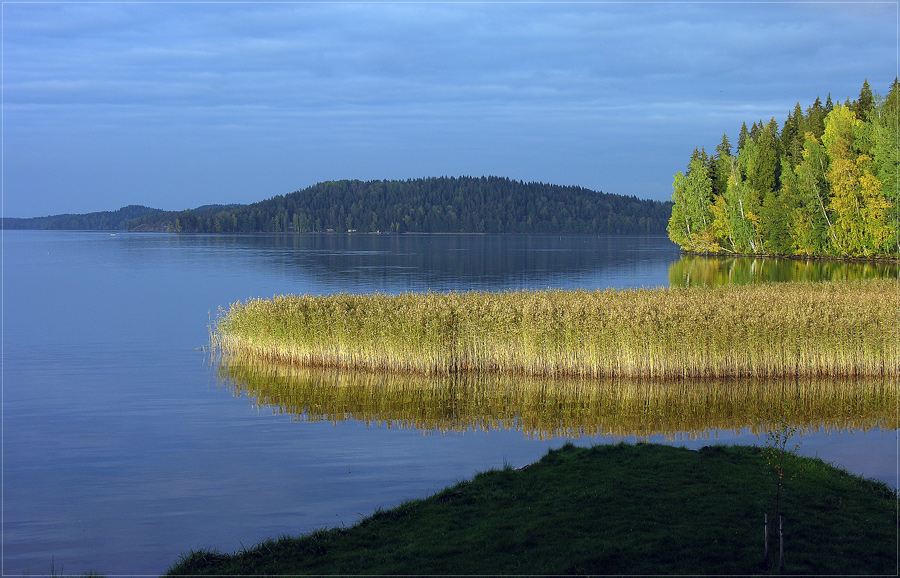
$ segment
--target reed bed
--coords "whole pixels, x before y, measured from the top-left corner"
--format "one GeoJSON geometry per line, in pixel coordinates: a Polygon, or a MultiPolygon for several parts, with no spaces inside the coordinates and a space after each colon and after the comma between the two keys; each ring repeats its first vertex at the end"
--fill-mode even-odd
{"type": "Polygon", "coordinates": [[[848,378],[744,379],[677,380],[659,381],[636,378],[607,379],[515,376],[507,374],[454,374],[425,376],[421,374],[304,367],[268,362],[255,358],[223,357],[218,362],[219,382],[238,396],[246,396],[258,409],[269,408],[275,414],[287,414],[299,421],[342,421],[349,419],[392,427],[416,429],[426,432],[513,430],[541,439],[587,435],[639,436],[663,435],[669,438],[693,438],[706,435],[709,430],[750,431],[759,435],[777,428],[785,418],[802,432],[845,430],[898,429],[898,380],[884,377],[848,378]]]}
{"type": "Polygon", "coordinates": [[[353,294],[280,296],[237,303],[221,313],[210,333],[213,347],[223,352],[313,367],[344,367],[432,374],[469,372],[543,376],[686,378],[899,375],[900,371],[900,281],[889,280],[771,283],[744,286],[684,287],[592,291],[576,290],[402,294],[353,294]]]}

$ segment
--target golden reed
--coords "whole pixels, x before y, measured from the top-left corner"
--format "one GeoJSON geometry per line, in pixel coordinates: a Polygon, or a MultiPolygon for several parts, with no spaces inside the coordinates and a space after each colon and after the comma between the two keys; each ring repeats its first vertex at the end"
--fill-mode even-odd
{"type": "Polygon", "coordinates": [[[824,376],[900,376],[900,281],[889,280],[771,283],[742,286],[600,290],[441,293],[304,295],[247,300],[222,311],[211,331],[212,346],[225,354],[247,356],[313,367],[346,367],[424,373],[493,372],[541,376],[638,377],[662,378],[824,376]]]}

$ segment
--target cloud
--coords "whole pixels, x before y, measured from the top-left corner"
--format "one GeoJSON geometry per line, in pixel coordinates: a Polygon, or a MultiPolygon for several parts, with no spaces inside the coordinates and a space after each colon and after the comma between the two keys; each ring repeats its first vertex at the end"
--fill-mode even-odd
{"type": "Polygon", "coordinates": [[[492,174],[582,186],[660,199],[670,195],[671,175],[684,165],[694,146],[714,147],[724,131],[735,136],[741,123],[774,117],[781,123],[796,101],[805,107],[817,96],[855,97],[864,78],[883,91],[897,72],[896,4],[875,4],[856,11],[840,4],[725,3],[503,4],[404,3],[390,4],[4,4],[4,74],[5,204],[8,211],[30,211],[27,198],[68,211],[108,208],[127,201],[181,208],[211,202],[249,202],[312,184],[317,178],[403,178],[433,174],[492,174]],[[169,174],[170,197],[159,191],[161,174],[169,174]],[[77,199],[49,194],[63,188],[80,191],[77,199]],[[134,172],[108,171],[110,157],[134,172]],[[70,168],[87,164],[93,171],[70,168]]]}

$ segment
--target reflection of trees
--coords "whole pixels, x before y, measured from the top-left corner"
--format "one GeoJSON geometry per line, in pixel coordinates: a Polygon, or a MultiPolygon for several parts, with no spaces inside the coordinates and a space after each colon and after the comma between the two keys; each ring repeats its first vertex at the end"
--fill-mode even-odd
{"type": "Polygon", "coordinates": [[[300,276],[314,275],[326,279],[343,278],[354,285],[376,284],[380,287],[406,278],[422,282],[427,286],[453,285],[461,279],[478,279],[490,284],[518,286],[523,278],[551,279],[595,275],[605,271],[631,266],[649,252],[662,266],[677,255],[673,244],[662,236],[655,237],[487,235],[381,235],[312,234],[308,235],[246,235],[232,238],[237,247],[253,249],[258,265],[300,276]]]}
{"type": "Polygon", "coordinates": [[[671,286],[713,286],[729,284],[748,284],[772,281],[828,281],[885,278],[898,278],[900,274],[900,263],[886,262],[866,262],[744,257],[710,257],[691,255],[685,255],[669,267],[669,281],[671,286]]]}
{"type": "Polygon", "coordinates": [[[694,436],[711,429],[766,431],[781,419],[785,407],[789,407],[788,419],[802,430],[897,428],[898,383],[896,379],[671,381],[556,379],[540,379],[493,375],[430,376],[315,369],[227,358],[219,360],[218,380],[238,396],[248,396],[256,406],[291,415],[299,420],[340,422],[347,419],[429,431],[452,431],[514,429],[539,438],[588,435],[645,436],[651,435],[694,436]]]}

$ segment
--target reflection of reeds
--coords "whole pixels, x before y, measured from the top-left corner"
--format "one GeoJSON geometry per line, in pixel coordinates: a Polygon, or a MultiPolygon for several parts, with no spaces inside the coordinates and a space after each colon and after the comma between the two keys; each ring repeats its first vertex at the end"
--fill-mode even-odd
{"type": "Polygon", "coordinates": [[[696,435],[711,429],[767,431],[782,419],[785,406],[789,408],[788,420],[803,430],[897,428],[898,381],[892,378],[675,380],[666,382],[631,378],[604,379],[516,377],[505,374],[426,375],[309,368],[261,361],[257,358],[223,357],[219,366],[219,379],[238,395],[247,395],[258,405],[305,420],[338,422],[348,419],[430,431],[513,429],[540,438],[586,435],[696,435]]]}
{"type": "Polygon", "coordinates": [[[270,300],[258,299],[232,305],[213,328],[213,345],[225,353],[247,355],[308,366],[348,367],[429,373],[506,372],[522,375],[637,376],[665,378],[745,376],[896,375],[900,372],[900,283],[891,279],[821,283],[772,283],[759,285],[627,290],[479,292],[441,294],[277,296],[270,300]]]}

